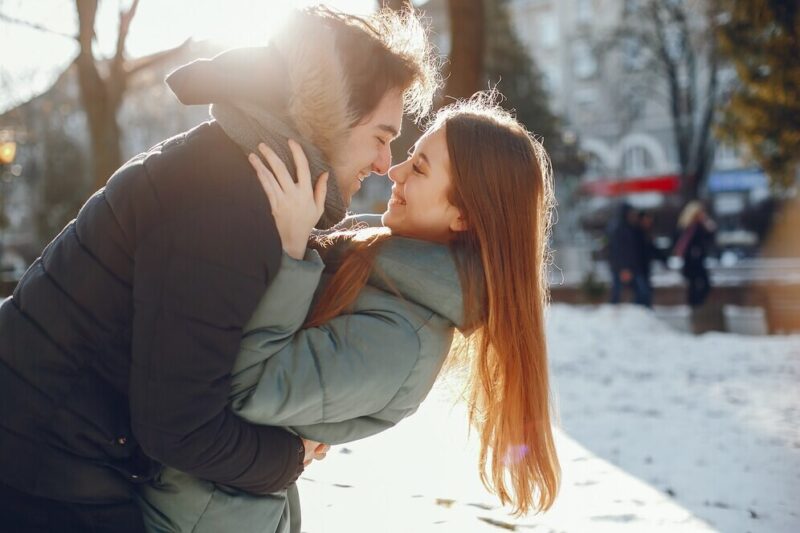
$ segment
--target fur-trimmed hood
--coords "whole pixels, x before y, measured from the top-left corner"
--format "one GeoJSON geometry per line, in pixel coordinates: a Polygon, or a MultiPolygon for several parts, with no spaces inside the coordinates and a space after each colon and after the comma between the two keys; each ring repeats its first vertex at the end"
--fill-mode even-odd
{"type": "Polygon", "coordinates": [[[348,108],[349,91],[337,49],[334,34],[322,18],[298,11],[287,23],[282,31],[273,38],[270,46],[231,49],[210,59],[198,59],[177,69],[167,77],[167,83],[181,102],[187,105],[205,105],[215,103],[246,104],[256,106],[287,118],[306,139],[319,148],[330,164],[336,166],[345,161],[343,146],[354,118],[348,108]]]}
{"type": "Polygon", "coordinates": [[[273,42],[284,61],[288,77],[289,98],[287,104],[287,114],[300,133],[307,138],[323,152],[333,166],[339,166],[344,160],[343,148],[350,126],[355,118],[348,108],[349,91],[333,33],[321,18],[304,13],[296,13],[273,42]]]}

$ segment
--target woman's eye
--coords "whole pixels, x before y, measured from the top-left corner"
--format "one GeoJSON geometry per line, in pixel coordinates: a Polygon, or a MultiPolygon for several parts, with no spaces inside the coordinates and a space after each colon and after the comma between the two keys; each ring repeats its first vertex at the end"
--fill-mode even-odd
{"type": "Polygon", "coordinates": [[[419,174],[422,174],[422,172],[419,166],[415,164],[412,165],[412,169],[415,173],[419,174]]]}

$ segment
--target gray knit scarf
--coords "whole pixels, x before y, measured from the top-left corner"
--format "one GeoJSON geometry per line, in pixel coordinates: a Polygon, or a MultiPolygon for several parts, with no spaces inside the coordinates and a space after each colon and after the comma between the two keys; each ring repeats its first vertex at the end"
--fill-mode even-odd
{"type": "Polygon", "coordinates": [[[253,153],[260,155],[257,147],[260,142],[267,144],[283,161],[296,181],[296,171],[291,153],[287,142],[291,137],[301,145],[309,162],[312,182],[316,183],[318,176],[326,171],[330,172],[324,212],[316,227],[322,229],[326,229],[340,222],[346,215],[346,208],[332,169],[320,150],[300,135],[287,119],[253,105],[242,103],[235,106],[227,103],[213,103],[211,107],[211,114],[231,139],[239,145],[246,154],[253,153]]]}

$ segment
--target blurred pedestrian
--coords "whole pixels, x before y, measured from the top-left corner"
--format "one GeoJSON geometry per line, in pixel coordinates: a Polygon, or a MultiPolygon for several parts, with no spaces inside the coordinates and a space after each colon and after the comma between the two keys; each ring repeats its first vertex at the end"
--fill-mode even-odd
{"type": "Polygon", "coordinates": [[[635,303],[648,306],[650,299],[644,277],[641,247],[641,239],[637,232],[638,214],[630,204],[622,203],[616,217],[609,226],[608,235],[608,256],[612,282],[610,298],[610,303],[615,304],[620,302],[623,288],[628,287],[633,290],[635,303]]]}
{"type": "Polygon", "coordinates": [[[642,304],[648,307],[652,307],[653,289],[651,279],[651,263],[656,260],[663,262],[665,266],[669,255],[655,245],[653,235],[654,215],[650,212],[642,211],[638,213],[637,224],[635,230],[638,242],[636,247],[640,254],[641,267],[642,273],[642,281],[644,288],[642,295],[642,304]]]}
{"type": "Polygon", "coordinates": [[[692,307],[699,307],[704,303],[711,289],[709,273],[705,265],[705,261],[716,229],[716,225],[706,212],[702,204],[698,201],[691,201],[684,208],[678,220],[678,227],[679,235],[672,254],[682,259],[683,263],[681,272],[687,282],[687,303],[692,307]]]}

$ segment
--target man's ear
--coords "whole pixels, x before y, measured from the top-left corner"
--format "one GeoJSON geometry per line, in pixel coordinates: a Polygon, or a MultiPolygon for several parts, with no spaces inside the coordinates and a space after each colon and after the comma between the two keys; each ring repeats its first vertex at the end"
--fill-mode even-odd
{"type": "Polygon", "coordinates": [[[449,229],[454,232],[460,232],[468,230],[468,224],[466,220],[458,210],[457,216],[451,221],[449,229]]]}

